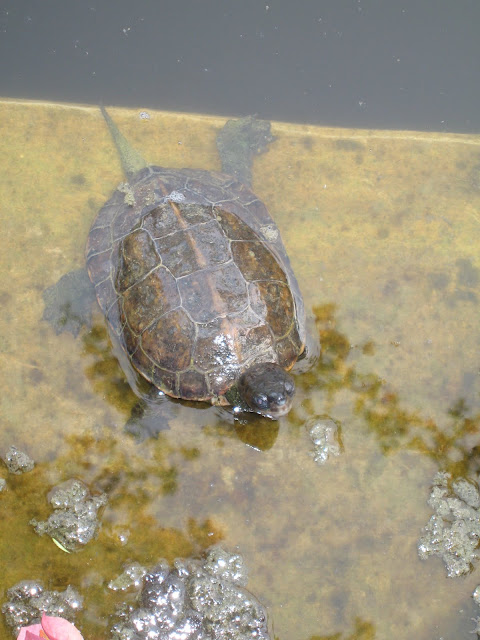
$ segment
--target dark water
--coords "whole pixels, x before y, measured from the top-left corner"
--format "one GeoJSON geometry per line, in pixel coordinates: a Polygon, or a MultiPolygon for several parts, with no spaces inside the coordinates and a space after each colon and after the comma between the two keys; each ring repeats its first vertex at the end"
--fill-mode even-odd
{"type": "Polygon", "coordinates": [[[102,100],[106,104],[228,115],[258,114],[266,119],[343,126],[440,131],[474,132],[480,130],[480,42],[478,35],[480,6],[476,0],[449,2],[433,0],[383,2],[376,0],[329,0],[325,1],[255,0],[164,0],[157,2],[150,0],[92,0],[86,2],[3,0],[0,9],[0,96],[95,104],[102,100]]]}

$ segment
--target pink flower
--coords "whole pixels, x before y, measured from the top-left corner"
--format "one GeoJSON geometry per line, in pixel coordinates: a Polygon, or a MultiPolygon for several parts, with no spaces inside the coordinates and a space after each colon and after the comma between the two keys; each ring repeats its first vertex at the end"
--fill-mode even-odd
{"type": "Polygon", "coordinates": [[[46,616],[43,612],[42,617],[41,624],[36,624],[24,627],[20,631],[17,640],[83,640],[83,637],[73,624],[63,618],[46,616]]]}

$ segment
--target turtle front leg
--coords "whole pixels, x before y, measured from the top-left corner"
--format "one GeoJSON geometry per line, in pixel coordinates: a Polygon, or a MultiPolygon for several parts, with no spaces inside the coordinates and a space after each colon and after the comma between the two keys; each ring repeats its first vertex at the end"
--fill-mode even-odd
{"type": "Polygon", "coordinates": [[[125,431],[134,436],[138,443],[146,439],[158,437],[160,432],[170,429],[170,423],[177,417],[181,409],[181,405],[165,395],[165,394],[152,386],[148,393],[133,406],[130,416],[125,425],[125,431]]]}
{"type": "Polygon", "coordinates": [[[79,269],[63,275],[58,282],[44,290],[43,295],[45,306],[42,319],[47,321],[53,328],[57,335],[64,332],[70,332],[76,337],[83,326],[91,327],[91,317],[92,305],[95,299],[95,293],[85,269],[79,269]]]}
{"type": "Polygon", "coordinates": [[[271,125],[269,121],[259,120],[252,116],[248,116],[237,120],[228,120],[217,136],[217,146],[221,161],[223,172],[234,177],[247,186],[251,186],[253,157],[266,151],[269,144],[275,140],[271,132],[271,125]]]}

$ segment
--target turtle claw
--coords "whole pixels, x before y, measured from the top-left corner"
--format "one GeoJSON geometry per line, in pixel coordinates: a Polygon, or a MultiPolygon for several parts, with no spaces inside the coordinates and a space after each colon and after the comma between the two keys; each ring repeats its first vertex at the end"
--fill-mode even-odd
{"type": "Polygon", "coordinates": [[[43,295],[45,306],[42,318],[52,326],[57,335],[64,332],[70,332],[75,338],[83,326],[91,326],[91,309],[95,296],[94,290],[85,269],[79,269],[63,275],[58,282],[44,290],[43,295]]]}

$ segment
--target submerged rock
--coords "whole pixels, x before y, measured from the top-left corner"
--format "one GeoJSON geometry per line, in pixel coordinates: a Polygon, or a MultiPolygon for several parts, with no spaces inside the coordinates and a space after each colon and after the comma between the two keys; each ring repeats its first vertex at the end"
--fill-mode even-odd
{"type": "Polygon", "coordinates": [[[110,581],[108,585],[109,588],[114,591],[125,591],[131,588],[137,588],[141,586],[144,577],[147,572],[146,569],[137,563],[133,563],[125,566],[123,573],[116,578],[110,581]]]}
{"type": "Polygon", "coordinates": [[[39,535],[47,534],[69,551],[75,550],[87,544],[95,535],[98,525],[98,510],[107,503],[107,498],[105,494],[91,497],[88,489],[80,480],[73,479],[60,484],[51,491],[48,497],[50,503],[54,511],[45,522],[34,519],[30,521],[39,535]]]}
{"type": "Polygon", "coordinates": [[[26,453],[18,449],[14,446],[11,446],[5,454],[3,458],[9,472],[18,475],[33,470],[35,463],[26,453]]]}
{"type": "Polygon", "coordinates": [[[136,606],[124,605],[117,615],[118,620],[114,623],[111,631],[113,640],[252,640],[270,640],[265,609],[245,587],[247,580],[247,572],[241,556],[237,554],[230,554],[219,547],[212,547],[202,560],[188,559],[176,559],[172,569],[164,559],[145,575],[136,606]]]}
{"type": "MultiPolygon", "coordinates": [[[[480,585],[478,585],[474,591],[472,595],[472,597],[475,603],[480,607],[480,585]]],[[[475,617],[477,618],[473,618],[473,620],[476,624],[475,629],[470,632],[472,633],[476,633],[479,638],[480,636],[480,617],[475,617]]]]}
{"type": "Polygon", "coordinates": [[[335,421],[328,417],[322,418],[314,418],[306,422],[306,427],[314,446],[313,455],[314,462],[319,465],[323,465],[332,457],[336,457],[340,455],[342,451],[342,445],[338,427],[335,421]]]}
{"type": "Polygon", "coordinates": [[[83,599],[73,587],[69,586],[62,592],[45,590],[40,582],[29,580],[24,580],[7,590],[8,601],[1,608],[8,626],[16,637],[21,627],[40,622],[42,612],[49,616],[63,617],[73,623],[76,612],[82,608],[83,599]]]}
{"type": "Polygon", "coordinates": [[[452,482],[450,474],[442,472],[436,474],[428,503],[435,512],[424,529],[425,533],[420,539],[418,545],[418,553],[420,558],[424,559],[432,555],[438,555],[443,559],[449,578],[467,574],[472,570],[474,561],[479,557],[478,548],[480,537],[480,497],[478,486],[473,481],[462,479],[452,482]]]}

